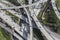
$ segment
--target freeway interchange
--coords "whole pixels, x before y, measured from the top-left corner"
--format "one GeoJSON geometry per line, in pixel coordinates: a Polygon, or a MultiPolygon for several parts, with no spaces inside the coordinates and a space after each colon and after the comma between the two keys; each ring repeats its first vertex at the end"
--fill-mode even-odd
{"type": "MultiPolygon", "coordinates": [[[[19,2],[19,0],[17,0],[18,2],[21,6],[17,6],[5,0],[4,1],[2,0],[2,2],[3,2],[10,5],[11,7],[6,6],[5,4],[2,3],[0,3],[0,6],[1,8],[0,8],[0,17],[2,20],[5,21],[11,28],[8,27],[8,29],[5,24],[0,22],[0,25],[4,29],[13,35],[12,35],[15,36],[16,38],[20,40],[35,40],[33,36],[33,26],[35,27],[32,23],[32,19],[35,23],[34,24],[38,25],[36,27],[38,27],[38,29],[42,32],[43,35],[46,37],[47,40],[60,40],[60,36],[56,36],[57,34],[54,33],[55,33],[48,29],[48,28],[46,28],[46,26],[40,22],[39,22],[39,20],[37,19],[36,15],[37,16],[36,13],[34,12],[34,9],[31,7],[36,6],[37,7],[39,5],[41,6],[40,4],[46,2],[47,0],[42,1],[42,0],[38,0],[37,2],[32,4],[32,0],[29,0],[29,5],[23,4],[21,2],[19,2]],[[17,16],[19,19],[23,20],[24,22],[21,23],[21,26],[20,25],[16,23],[9,16],[5,14],[5,11],[7,11],[10,12],[12,15],[17,16]],[[25,11],[24,14],[27,15],[27,17],[23,15],[23,13],[20,12],[20,13],[15,11],[17,9],[17,10],[21,10],[19,8],[23,8],[24,11],[25,11]],[[12,9],[15,9],[15,10],[12,9]],[[4,10],[6,10],[4,11],[4,10]],[[37,5],[37,6],[36,5],[37,5]],[[12,28],[12,29],[11,28],[12,28]],[[54,34],[54,35],[53,35],[54,34]]],[[[57,10],[56,6],[55,6],[55,2],[53,0],[51,0],[54,11],[54,9],[57,16],[60,19],[60,15],[59,14],[60,14],[57,10]]],[[[40,11],[41,9],[38,9],[40,11]]],[[[23,11],[22,11],[23,12],[23,11]]]]}

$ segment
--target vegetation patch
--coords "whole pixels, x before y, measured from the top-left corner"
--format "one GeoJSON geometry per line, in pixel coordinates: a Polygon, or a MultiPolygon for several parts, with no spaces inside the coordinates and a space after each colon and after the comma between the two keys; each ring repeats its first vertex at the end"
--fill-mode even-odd
{"type": "Polygon", "coordinates": [[[56,0],[56,4],[59,11],[60,11],[60,0],[56,0]]]}
{"type": "Polygon", "coordinates": [[[33,30],[34,34],[38,37],[36,38],[39,38],[39,40],[44,40],[44,39],[40,31],[39,30],[34,28],[33,30]]]}
{"type": "Polygon", "coordinates": [[[3,30],[0,26],[0,40],[11,40],[11,38],[10,34],[6,34],[5,30],[3,30]]]}

